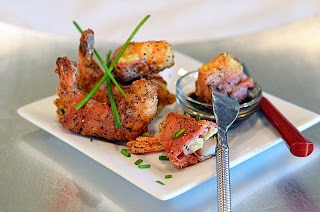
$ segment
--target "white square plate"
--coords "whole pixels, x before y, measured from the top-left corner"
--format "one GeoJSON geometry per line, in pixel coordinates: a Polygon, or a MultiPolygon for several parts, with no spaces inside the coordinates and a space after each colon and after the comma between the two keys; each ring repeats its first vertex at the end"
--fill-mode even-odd
{"type": "MultiPolygon", "coordinates": [[[[156,153],[141,155],[133,155],[129,158],[122,155],[120,151],[124,146],[96,139],[91,142],[89,138],[70,132],[65,129],[58,123],[56,115],[56,108],[53,102],[57,96],[53,95],[24,106],[18,109],[18,113],[24,118],[60,139],[86,155],[90,157],[129,181],[148,193],[161,200],[168,200],[181,194],[198,185],[216,175],[215,166],[215,158],[210,159],[193,166],[183,169],[177,169],[172,166],[169,161],[160,161],[158,156],[165,153],[156,153]],[[145,163],[150,163],[152,168],[146,169],[140,169],[133,163],[138,159],[143,159],[145,163]],[[165,179],[166,174],[172,174],[172,179],[165,179]],[[166,184],[162,185],[156,182],[158,179],[166,184]]],[[[230,167],[233,167],[278,143],[282,140],[260,112],[257,112],[248,119],[243,122],[229,131],[228,137],[230,152],[230,167]]],[[[263,94],[301,131],[315,124],[320,121],[320,115],[290,103],[266,93],[263,94]]],[[[175,84],[177,80],[183,73],[177,73],[180,68],[191,71],[197,69],[202,63],[178,52],[175,52],[175,66],[161,73],[167,81],[169,90],[175,94],[175,84]]],[[[150,131],[154,131],[158,129],[158,123],[162,121],[165,115],[170,111],[182,111],[177,103],[165,108],[155,119],[150,125],[150,131]]]]}

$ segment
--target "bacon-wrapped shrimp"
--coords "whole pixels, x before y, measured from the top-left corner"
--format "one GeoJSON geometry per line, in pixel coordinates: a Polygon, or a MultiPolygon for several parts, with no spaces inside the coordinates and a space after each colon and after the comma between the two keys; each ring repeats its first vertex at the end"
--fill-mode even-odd
{"type": "Polygon", "coordinates": [[[196,82],[196,89],[195,93],[199,100],[206,103],[211,103],[212,99],[211,94],[211,89],[212,87],[216,89],[223,94],[228,95],[236,99],[240,102],[246,99],[248,94],[248,90],[254,87],[254,80],[243,73],[243,67],[241,63],[229,53],[224,52],[219,55],[206,64],[202,65],[198,70],[198,78],[196,82]]]}
{"type": "Polygon", "coordinates": [[[215,149],[216,141],[213,137],[217,132],[218,127],[214,122],[203,120],[196,120],[195,118],[175,112],[169,112],[164,121],[159,125],[160,131],[155,136],[145,135],[139,137],[135,140],[130,141],[127,143],[128,149],[132,154],[140,154],[148,152],[157,152],[165,150],[168,158],[173,165],[178,168],[183,168],[205,160],[214,156],[215,154],[215,149]],[[182,134],[174,138],[175,133],[181,130],[183,130],[182,134]]]}

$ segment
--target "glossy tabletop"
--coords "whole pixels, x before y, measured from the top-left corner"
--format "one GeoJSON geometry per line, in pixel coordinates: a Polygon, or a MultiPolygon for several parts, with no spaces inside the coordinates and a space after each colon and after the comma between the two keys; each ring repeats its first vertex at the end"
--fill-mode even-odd
{"type": "MultiPolygon", "coordinates": [[[[98,163],[65,143],[21,118],[16,111],[21,106],[54,94],[58,80],[54,72],[56,57],[66,55],[76,61],[78,40],[71,41],[67,38],[25,30],[0,23],[0,80],[0,107],[0,211],[203,211],[217,211],[216,181],[215,177],[173,199],[163,201],[156,199],[98,163]]],[[[172,43],[175,49],[203,62],[207,62],[222,51],[229,51],[245,63],[253,77],[263,88],[267,92],[312,111],[320,114],[320,17],[315,17],[264,32],[218,41],[203,41],[195,43],[172,43]]],[[[319,123],[302,132],[315,144],[314,152],[308,158],[300,158],[292,156],[283,142],[263,152],[231,169],[232,205],[233,211],[320,211],[320,159],[319,155],[320,143],[320,125],[319,123]]],[[[113,48],[119,44],[99,43],[95,45],[107,49],[113,48]]]]}

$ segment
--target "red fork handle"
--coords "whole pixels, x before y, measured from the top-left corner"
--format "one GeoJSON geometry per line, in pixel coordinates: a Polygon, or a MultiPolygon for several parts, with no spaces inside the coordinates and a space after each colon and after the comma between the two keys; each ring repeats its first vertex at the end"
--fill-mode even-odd
{"type": "Polygon", "coordinates": [[[283,139],[286,143],[289,149],[292,154],[298,157],[305,157],[309,155],[313,152],[314,146],[312,142],[310,141],[300,132],[297,129],[286,117],[282,115],[278,109],[267,99],[263,96],[260,102],[260,109],[268,120],[272,125],[279,133],[283,139]]]}

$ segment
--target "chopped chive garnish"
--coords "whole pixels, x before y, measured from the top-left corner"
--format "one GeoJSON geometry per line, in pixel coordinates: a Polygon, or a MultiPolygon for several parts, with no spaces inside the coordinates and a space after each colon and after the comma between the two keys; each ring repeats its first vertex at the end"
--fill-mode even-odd
{"type": "Polygon", "coordinates": [[[131,155],[128,151],[127,149],[121,149],[121,154],[122,154],[127,157],[131,157],[131,155]]]}
{"type": "Polygon", "coordinates": [[[162,185],[165,185],[165,183],[159,180],[156,181],[156,182],[162,185]]]}
{"type": "MultiPolygon", "coordinates": [[[[107,67],[106,63],[105,63],[100,55],[94,47],[94,53],[103,67],[105,71],[105,73],[103,77],[100,80],[88,94],[88,98],[83,98],[87,100],[82,103],[82,102],[79,103],[76,108],[81,108],[91,97],[100,87],[103,83],[107,77],[111,77],[110,78],[115,85],[119,90],[119,91],[122,95],[126,95],[125,94],[123,90],[118,83],[114,77],[111,73],[112,69],[113,71],[113,66],[107,67]]],[[[83,31],[79,25],[76,21],[73,21],[73,23],[80,33],[83,33],[83,31]]],[[[117,60],[114,64],[116,64],[121,56],[123,56],[118,54],[119,56],[117,60]]]]}
{"type": "Polygon", "coordinates": [[[106,56],[106,62],[105,62],[107,66],[110,66],[111,62],[112,50],[109,50],[108,54],[106,56]]]}
{"type": "Polygon", "coordinates": [[[183,128],[179,130],[172,136],[172,139],[176,139],[177,138],[182,134],[183,134],[185,130],[183,128]]]}
{"type": "Polygon", "coordinates": [[[142,159],[137,159],[139,160],[136,160],[134,164],[137,165],[141,164],[143,161],[142,159]]]}
{"type": "Polygon", "coordinates": [[[169,160],[169,158],[168,157],[164,155],[160,155],[159,158],[159,160],[169,160]]]}
{"type": "Polygon", "coordinates": [[[111,109],[113,113],[114,117],[115,124],[117,128],[120,128],[121,124],[120,117],[118,112],[117,107],[112,90],[111,83],[111,82],[110,78],[107,77],[106,79],[108,95],[110,100],[111,109]]]}
{"type": "MultiPolygon", "coordinates": [[[[126,95],[122,89],[115,79],[114,77],[109,70],[110,68],[112,71],[113,67],[109,67],[109,68],[107,66],[102,59],[99,53],[94,48],[94,53],[100,62],[105,71],[104,75],[92,89],[80,102],[75,108],[77,110],[81,108],[94,94],[100,87],[102,85],[104,81],[106,81],[108,90],[108,95],[110,99],[111,108],[114,116],[116,128],[120,128],[121,124],[120,123],[120,119],[117,108],[112,91],[111,83],[110,79],[112,81],[118,89],[122,95],[126,95]]],[[[79,31],[81,34],[83,31],[79,25],[74,21],[73,23],[79,31]]]]}
{"type": "MultiPolygon", "coordinates": [[[[112,62],[108,68],[106,64],[103,60],[98,52],[94,48],[94,53],[100,62],[103,67],[105,71],[104,75],[93,88],[81,101],[77,106],[76,104],[76,110],[80,109],[94,94],[100,87],[103,83],[103,82],[107,80],[107,84],[107,86],[111,87],[111,83],[108,83],[111,80],[118,89],[120,93],[124,96],[125,96],[125,94],[123,90],[118,83],[114,77],[111,73],[116,63],[117,63],[134,36],[145,22],[146,22],[150,15],[148,15],[143,18],[130,35],[112,62]]],[[[108,96],[109,94],[111,105],[112,111],[114,115],[116,127],[120,129],[120,119],[115,102],[112,97],[111,97],[110,97],[110,93],[109,90],[113,91],[109,88],[108,91],[108,96]]],[[[79,25],[78,26],[77,22],[73,21],[74,25],[78,29],[81,34],[83,31],[79,25]]],[[[111,96],[113,96],[113,94],[111,94],[111,96]]]]}
{"type": "Polygon", "coordinates": [[[151,166],[151,164],[139,164],[138,167],[139,168],[143,169],[146,168],[150,168],[151,166]]]}
{"type": "Polygon", "coordinates": [[[201,117],[200,116],[196,116],[195,119],[197,120],[201,120],[201,117]]]}
{"type": "MultiPolygon", "coordinates": [[[[126,48],[129,44],[135,35],[145,22],[149,19],[150,15],[146,15],[140,22],[136,27],[132,33],[131,33],[124,44],[121,48],[120,50],[113,61],[112,62],[110,66],[111,67],[113,68],[114,66],[118,61],[126,49],[126,48]]],[[[111,68],[110,73],[112,70],[111,68]]]]}
{"type": "Polygon", "coordinates": [[[166,177],[164,178],[169,179],[173,177],[171,176],[173,175],[169,174],[164,176],[166,177]]]}

